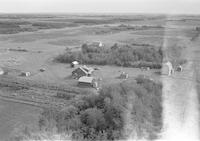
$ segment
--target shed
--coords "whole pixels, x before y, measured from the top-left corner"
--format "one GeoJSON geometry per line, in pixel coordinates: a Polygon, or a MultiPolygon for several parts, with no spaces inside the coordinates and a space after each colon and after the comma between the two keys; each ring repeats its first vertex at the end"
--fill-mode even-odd
{"type": "Polygon", "coordinates": [[[1,67],[0,69],[0,75],[3,75],[4,73],[3,69],[1,67]]]}
{"type": "Polygon", "coordinates": [[[75,61],[71,62],[71,67],[73,68],[77,65],[79,65],[79,62],[78,61],[75,61]]]}
{"type": "Polygon", "coordinates": [[[97,88],[97,84],[98,85],[96,80],[95,82],[95,79],[93,77],[83,76],[79,78],[78,82],[78,86],[82,86],[85,87],[83,86],[88,87],[92,87],[97,88]]]}

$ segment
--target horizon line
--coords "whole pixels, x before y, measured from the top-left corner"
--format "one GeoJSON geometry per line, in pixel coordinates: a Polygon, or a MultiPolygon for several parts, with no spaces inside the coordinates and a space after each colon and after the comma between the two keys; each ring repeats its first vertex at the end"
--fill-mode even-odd
{"type": "Polygon", "coordinates": [[[200,17],[200,13],[173,13],[151,12],[0,12],[0,15],[6,14],[9,15],[19,14],[24,15],[34,14],[45,15],[62,15],[60,14],[67,15],[189,15],[193,16],[193,15],[197,16],[199,15],[200,17]]]}

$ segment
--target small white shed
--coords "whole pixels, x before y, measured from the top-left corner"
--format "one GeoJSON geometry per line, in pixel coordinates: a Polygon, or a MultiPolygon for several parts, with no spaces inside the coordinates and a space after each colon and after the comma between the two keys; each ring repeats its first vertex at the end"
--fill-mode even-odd
{"type": "Polygon", "coordinates": [[[78,61],[75,61],[71,62],[71,67],[73,68],[77,65],[79,65],[79,62],[78,61]]]}

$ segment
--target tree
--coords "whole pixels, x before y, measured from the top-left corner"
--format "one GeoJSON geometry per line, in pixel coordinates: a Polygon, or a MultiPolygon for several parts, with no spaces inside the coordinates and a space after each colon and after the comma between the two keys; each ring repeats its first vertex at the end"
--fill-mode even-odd
{"type": "Polygon", "coordinates": [[[101,110],[100,110],[96,108],[90,108],[86,110],[81,114],[81,119],[82,123],[83,123],[87,126],[91,128],[94,128],[96,132],[97,131],[101,131],[104,130],[106,125],[105,122],[104,115],[101,110]]]}
{"type": "Polygon", "coordinates": [[[86,43],[82,45],[81,50],[82,48],[82,53],[84,53],[84,54],[88,52],[88,45],[86,43]]]}

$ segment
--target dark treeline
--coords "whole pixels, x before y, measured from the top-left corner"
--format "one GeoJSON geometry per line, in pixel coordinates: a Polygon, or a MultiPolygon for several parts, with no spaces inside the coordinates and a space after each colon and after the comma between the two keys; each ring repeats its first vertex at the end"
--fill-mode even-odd
{"type": "Polygon", "coordinates": [[[93,47],[83,43],[81,51],[67,51],[63,54],[60,55],[56,57],[56,60],[63,63],[70,63],[75,60],[85,64],[107,65],[114,65],[128,67],[148,67],[153,68],[160,69],[162,65],[161,65],[163,57],[163,54],[161,48],[160,49],[156,49],[152,47],[146,47],[134,48],[131,46],[127,45],[119,47],[116,43],[110,48],[108,49],[104,47],[93,47]]]}

